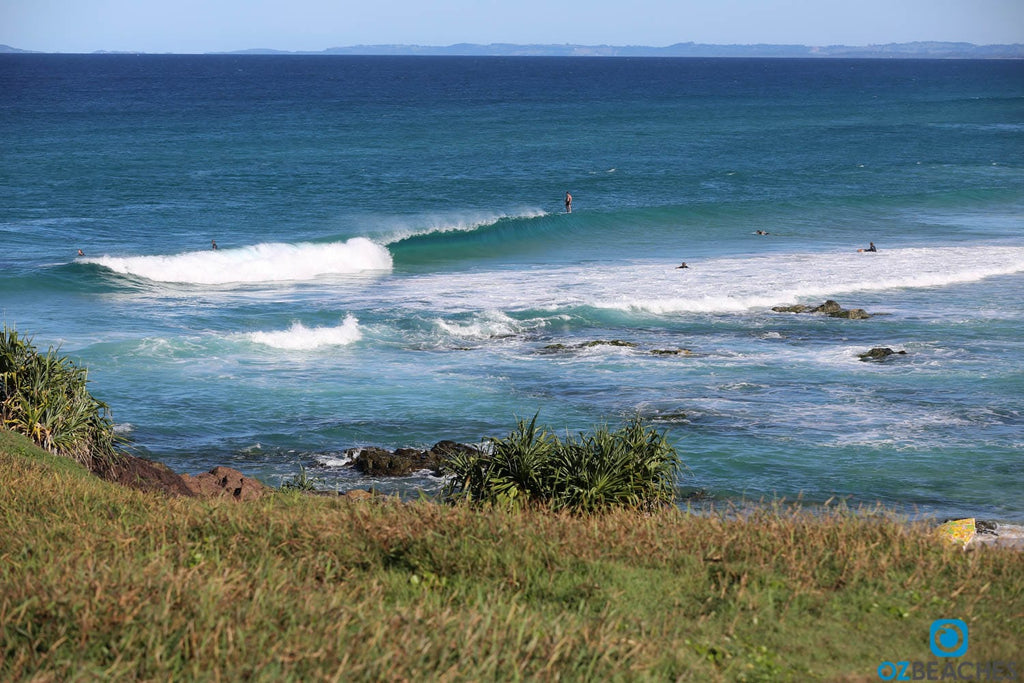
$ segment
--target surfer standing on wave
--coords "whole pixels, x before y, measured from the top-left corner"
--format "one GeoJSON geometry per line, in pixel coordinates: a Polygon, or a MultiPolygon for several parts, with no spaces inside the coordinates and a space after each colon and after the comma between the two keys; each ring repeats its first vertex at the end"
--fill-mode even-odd
{"type": "Polygon", "coordinates": [[[572,195],[567,191],[565,194],[565,203],[566,213],[571,213],[572,209],[572,195]]]}

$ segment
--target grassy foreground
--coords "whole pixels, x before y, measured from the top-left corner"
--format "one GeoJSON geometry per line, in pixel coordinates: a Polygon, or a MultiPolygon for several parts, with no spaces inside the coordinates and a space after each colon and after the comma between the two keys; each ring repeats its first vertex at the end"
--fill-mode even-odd
{"type": "Polygon", "coordinates": [[[389,501],[352,501],[282,492],[254,503],[162,498],[104,483],[72,461],[44,453],[22,436],[0,430],[0,680],[771,680],[877,680],[882,661],[935,660],[928,650],[929,624],[936,618],[963,619],[970,626],[970,651],[956,662],[1014,661],[1018,677],[1024,672],[1018,647],[1024,640],[1024,556],[985,547],[969,554],[937,542],[923,530],[875,516],[839,513],[819,517],[777,510],[756,513],[744,520],[667,511],[644,515],[624,511],[586,517],[389,501]]]}

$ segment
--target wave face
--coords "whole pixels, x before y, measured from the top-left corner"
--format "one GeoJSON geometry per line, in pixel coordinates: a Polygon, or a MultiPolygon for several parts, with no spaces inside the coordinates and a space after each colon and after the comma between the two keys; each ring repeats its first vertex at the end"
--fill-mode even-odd
{"type": "Polygon", "coordinates": [[[529,209],[510,213],[469,215],[454,217],[421,219],[417,226],[397,230],[383,240],[399,264],[414,265],[491,257],[546,249],[556,245],[553,234],[559,217],[539,209],[529,209]]]}
{"type": "Polygon", "coordinates": [[[251,246],[166,255],[123,257],[108,256],[80,259],[84,263],[93,263],[119,274],[134,276],[157,282],[212,285],[243,283],[257,283],[310,280],[330,276],[355,274],[376,271],[389,271],[392,267],[392,258],[386,248],[364,237],[356,237],[343,242],[286,244],[282,243],[264,243],[251,246]]]}
{"type": "Polygon", "coordinates": [[[540,209],[524,209],[510,213],[466,212],[461,215],[452,216],[420,218],[409,225],[395,228],[382,241],[389,246],[406,244],[427,243],[435,240],[441,235],[449,235],[456,233],[480,232],[491,229],[500,224],[544,217],[550,214],[540,209]]]}

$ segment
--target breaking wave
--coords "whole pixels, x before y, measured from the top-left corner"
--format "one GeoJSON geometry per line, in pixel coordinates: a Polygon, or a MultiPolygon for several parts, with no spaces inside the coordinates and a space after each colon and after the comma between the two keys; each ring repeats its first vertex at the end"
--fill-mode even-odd
{"type": "Polygon", "coordinates": [[[351,344],[360,340],[362,336],[357,319],[351,315],[347,315],[341,325],[334,327],[320,327],[308,328],[300,322],[294,322],[288,330],[264,332],[260,331],[251,333],[247,335],[250,341],[277,349],[292,350],[312,350],[327,346],[342,346],[351,344]]]}
{"type": "Polygon", "coordinates": [[[108,256],[80,259],[84,263],[92,263],[120,274],[139,277],[158,282],[215,285],[219,284],[300,281],[335,275],[348,275],[374,271],[390,271],[392,267],[391,255],[385,247],[362,236],[341,242],[319,243],[265,243],[235,248],[189,252],[173,255],[156,255],[125,257],[108,256]]]}

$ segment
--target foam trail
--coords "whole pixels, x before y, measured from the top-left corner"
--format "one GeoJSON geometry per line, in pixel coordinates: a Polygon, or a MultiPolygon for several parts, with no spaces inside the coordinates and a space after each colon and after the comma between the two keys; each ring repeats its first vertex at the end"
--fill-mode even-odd
{"type": "Polygon", "coordinates": [[[265,243],[237,248],[191,252],[175,255],[88,258],[81,261],[99,265],[121,274],[139,276],[153,281],[195,284],[215,284],[297,281],[308,280],[323,276],[352,274],[369,271],[391,270],[392,264],[391,255],[386,248],[363,237],[355,237],[344,242],[287,244],[283,243],[265,243]]]}
{"type": "Polygon", "coordinates": [[[326,346],[341,346],[351,344],[361,339],[362,335],[357,319],[350,314],[344,320],[340,326],[334,327],[322,327],[308,328],[299,322],[294,322],[288,330],[268,332],[256,332],[246,335],[250,341],[279,349],[290,350],[311,350],[326,346]]]}

